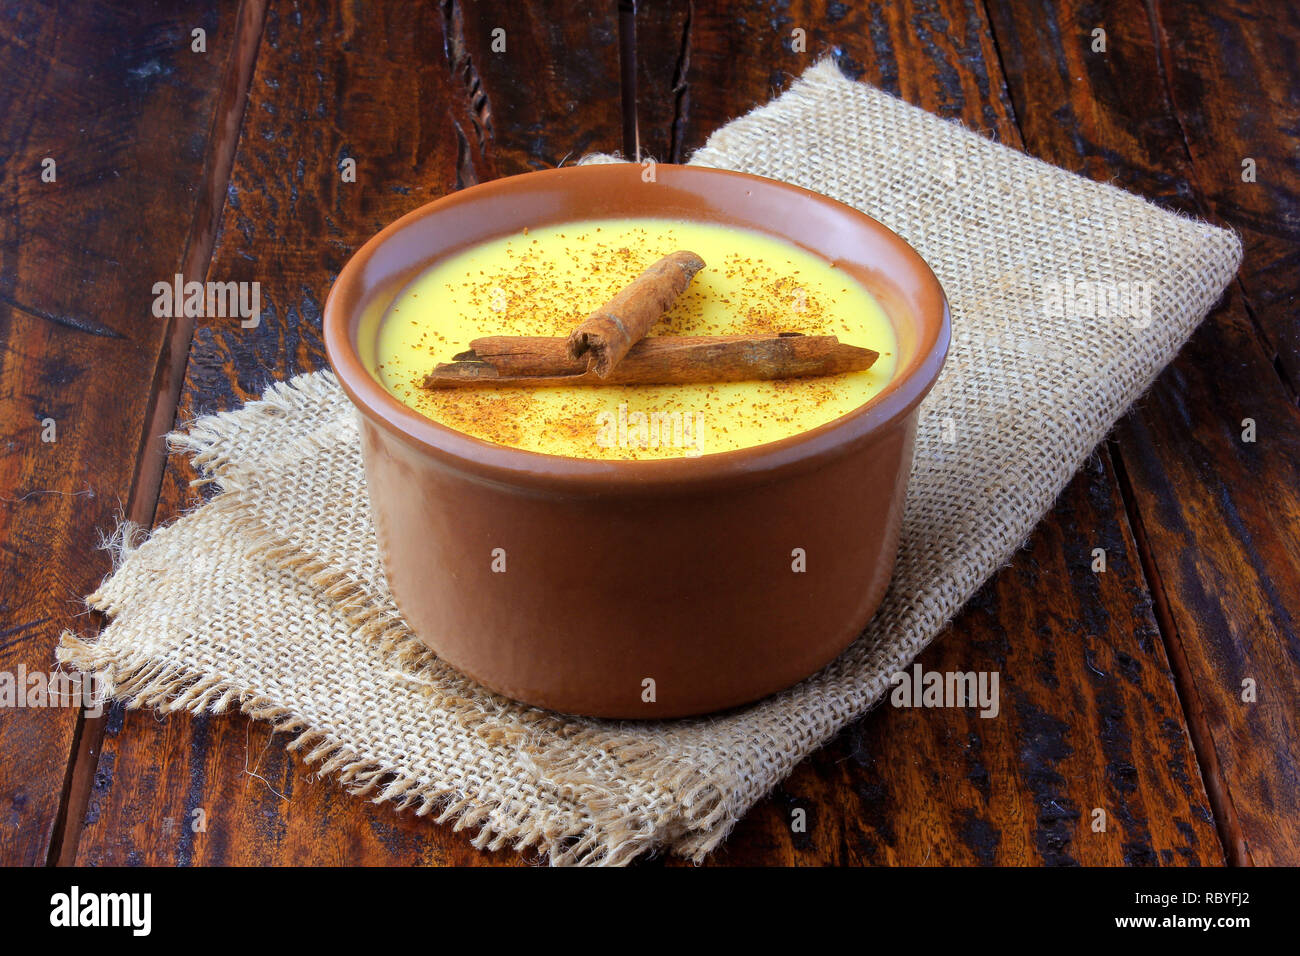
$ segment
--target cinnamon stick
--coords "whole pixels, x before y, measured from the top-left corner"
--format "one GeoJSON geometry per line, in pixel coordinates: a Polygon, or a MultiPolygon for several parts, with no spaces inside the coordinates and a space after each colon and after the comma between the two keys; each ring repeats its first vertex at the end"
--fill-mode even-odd
{"type": "Polygon", "coordinates": [[[453,362],[440,364],[424,379],[423,388],[436,389],[491,386],[512,387],[540,387],[570,385],[660,385],[767,380],[831,375],[869,369],[879,356],[872,350],[840,343],[835,336],[783,333],[774,335],[671,336],[646,338],[633,345],[608,375],[602,377],[580,358],[573,357],[564,338],[520,336],[490,336],[472,340],[470,350],[456,355],[453,362]]]}
{"type": "Polygon", "coordinates": [[[607,378],[629,351],[664,314],[705,264],[697,254],[684,250],[670,253],[653,264],[603,306],[592,313],[568,338],[568,355],[574,359],[586,357],[586,368],[602,379],[607,378]]]}

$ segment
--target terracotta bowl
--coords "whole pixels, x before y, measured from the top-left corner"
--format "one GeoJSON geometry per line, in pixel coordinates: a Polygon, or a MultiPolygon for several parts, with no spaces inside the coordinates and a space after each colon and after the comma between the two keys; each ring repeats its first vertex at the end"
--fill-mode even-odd
{"type": "Polygon", "coordinates": [[[526,703],[575,714],[627,718],[683,716],[735,706],[783,689],[825,666],[858,636],[882,600],[894,566],[920,402],[937,379],[949,345],[950,321],[946,300],[932,270],[902,239],[869,217],[826,197],[780,182],[714,169],[659,164],[654,183],[643,183],[639,165],[619,164],[549,170],[497,180],[447,196],[401,218],[365,244],[342,270],[325,304],[324,333],[328,356],[342,386],[358,408],[373,519],[390,589],[410,628],[441,658],[494,691],[526,703]],[[643,461],[586,460],[539,454],[484,442],[427,419],[388,394],[367,366],[379,320],[404,285],[436,260],[503,234],[572,220],[651,216],[736,225],[786,239],[830,260],[870,289],[892,320],[899,342],[897,374],[871,402],[821,427],[761,446],[692,458],[643,461]],[[506,573],[492,571],[492,554],[499,547],[507,553],[506,573]],[[795,548],[805,549],[806,571],[793,571],[795,548]]]}

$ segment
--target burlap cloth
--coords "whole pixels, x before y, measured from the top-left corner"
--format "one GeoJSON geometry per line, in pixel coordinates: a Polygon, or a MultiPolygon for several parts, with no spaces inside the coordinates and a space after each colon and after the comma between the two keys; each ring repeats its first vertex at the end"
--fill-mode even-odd
{"type": "Polygon", "coordinates": [[[950,359],[922,414],[895,578],[885,602],[860,639],[827,669],[782,694],[737,711],[700,719],[644,723],[575,719],[517,705],[477,687],[428,654],[405,629],[385,586],[370,525],[354,414],[329,372],[299,376],[238,411],[200,419],[172,439],[221,490],[211,501],[142,542],[120,535],[118,568],[87,601],[112,620],[96,640],[66,634],[57,655],[66,666],[100,673],[115,698],[161,711],[240,708],[295,735],[289,746],[354,792],[475,831],[477,847],[537,848],[553,862],[624,863],[657,847],[698,860],[721,842],[739,818],[803,758],[880,699],[892,674],[905,667],[1020,544],[1110,426],[1167,363],[1234,276],[1242,251],[1236,236],[1027,157],[840,75],[825,61],[810,70],[780,99],[720,129],[690,161],[789,181],[850,203],[895,229],[931,263],[951,300],[955,335],[950,359]],[[1149,289],[1150,316],[1105,314],[1082,299],[1054,304],[1062,289],[1149,289]]]}

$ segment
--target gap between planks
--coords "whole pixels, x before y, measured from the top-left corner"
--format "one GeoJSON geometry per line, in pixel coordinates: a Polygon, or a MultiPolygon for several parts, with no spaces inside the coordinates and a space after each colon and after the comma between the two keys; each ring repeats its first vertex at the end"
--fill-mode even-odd
{"type": "MultiPolygon", "coordinates": [[[[234,160],[269,0],[242,0],[234,39],[210,128],[202,179],[181,265],[183,276],[206,278],[234,160]]],[[[180,316],[173,318],[158,359],[144,431],[137,450],[136,465],[126,511],[127,520],[142,526],[152,526],[167,456],[163,437],[173,428],[195,326],[194,318],[180,316]]],[[[47,854],[47,865],[75,866],[79,841],[105,733],[107,714],[88,719],[79,709],[68,768],[47,854]]]]}
{"type": "Polygon", "coordinates": [[[1108,437],[1106,446],[1139,558],[1141,569],[1152,597],[1154,613],[1175,684],[1176,693],[1184,712],[1185,723],[1211,804],[1217,830],[1229,864],[1235,866],[1253,866],[1233,799],[1226,783],[1200,696],[1195,687],[1177,626],[1169,607],[1168,600],[1147,537],[1143,520],[1117,441],[1108,437]]]}

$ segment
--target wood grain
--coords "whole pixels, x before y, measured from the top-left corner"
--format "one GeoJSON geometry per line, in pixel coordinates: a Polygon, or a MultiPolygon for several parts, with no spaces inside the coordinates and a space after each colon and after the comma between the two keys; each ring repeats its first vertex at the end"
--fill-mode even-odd
{"type": "MultiPolygon", "coordinates": [[[[1300,695],[1300,447],[1300,415],[1236,287],[1117,430],[1119,459],[1131,483],[1133,504],[1149,544],[1153,583],[1169,613],[1168,634],[1188,668],[1184,681],[1192,714],[1205,715],[1206,765],[1222,768],[1224,798],[1218,818],[1234,862],[1300,863],[1300,740],[1295,703],[1300,695]],[[1242,680],[1257,681],[1258,702],[1244,703],[1242,680]],[[1243,442],[1243,420],[1256,420],[1257,442],[1243,442]]],[[[1193,160],[1217,148],[1203,141],[1190,153],[1167,93],[1166,36],[1141,4],[1125,1],[1063,12],[1052,6],[1027,3],[991,6],[999,47],[1028,150],[1049,161],[1113,181],[1180,212],[1214,217],[1217,200],[1208,202],[1198,183],[1216,180],[1193,160]],[[1107,53],[1091,52],[1091,29],[1107,30],[1107,53]]],[[[1208,81],[1199,92],[1205,117],[1223,117],[1240,108],[1241,88],[1208,81]]],[[[1262,261],[1247,260],[1243,273],[1245,286],[1273,283],[1279,265],[1264,248],[1262,261]]],[[[1273,153],[1288,136],[1295,155],[1295,111],[1263,144],[1273,153]]],[[[1222,144],[1213,166],[1221,167],[1241,149],[1236,140],[1222,144]]],[[[1292,205],[1278,214],[1294,217],[1297,206],[1274,185],[1274,198],[1292,205]]]]}
{"type": "Polygon", "coordinates": [[[474,179],[464,183],[574,163],[589,152],[619,153],[622,146],[622,114],[620,106],[617,3],[594,4],[577,0],[554,0],[543,5],[487,0],[444,2],[454,54],[455,79],[463,85],[470,108],[469,121],[457,120],[458,134],[478,141],[470,155],[475,159],[474,179]]]}
{"type": "Polygon", "coordinates": [[[1245,245],[1245,261],[1240,275],[1247,313],[1263,333],[1263,347],[1286,380],[1293,399],[1300,385],[1300,328],[1294,292],[1300,284],[1300,128],[1300,85],[1296,80],[1296,65],[1300,57],[1300,6],[1293,3],[1253,4],[1238,1],[1207,6],[1193,3],[1152,3],[1147,7],[1157,62],[1166,86],[1169,104],[1186,147],[1190,175],[1199,196],[1214,216],[1239,232],[1245,245]],[[1253,160],[1253,173],[1249,178],[1243,163],[1253,160]]]}
{"type": "Polygon", "coordinates": [[[1224,857],[1181,714],[1135,550],[1107,456],[1102,452],[1083,469],[1010,566],[994,577],[918,661],[926,671],[999,673],[1000,714],[984,719],[973,709],[904,709],[885,701],[870,715],[848,727],[745,818],[711,865],[767,864],[912,865],[1222,865],[1224,857]],[[1093,547],[1107,549],[1107,571],[1091,571],[1093,547]],[[792,812],[802,807],[808,816],[806,833],[792,832],[792,812]],[[1105,813],[1105,830],[1093,831],[1098,809],[1105,813]]]}
{"type": "Polygon", "coordinates": [[[682,163],[686,161],[687,144],[683,141],[684,123],[691,106],[689,78],[694,30],[692,3],[672,2],[642,3],[638,9],[637,84],[641,101],[638,105],[639,138],[643,156],[662,162],[682,163]]]}
{"type": "MultiPolygon", "coordinates": [[[[109,569],[109,556],[97,550],[99,531],[111,528],[134,491],[169,323],[152,315],[152,285],[181,268],[208,145],[208,133],[237,18],[235,5],[210,3],[188,5],[81,2],[54,4],[6,3],[0,13],[0,138],[5,144],[0,201],[0,427],[0,581],[0,671],[48,674],[54,667],[53,650],[62,629],[92,630],[81,600],[109,569]],[[207,31],[206,53],[190,50],[194,27],[207,31]],[[42,182],[42,162],[53,158],[55,181],[42,182]],[[47,420],[53,423],[52,441],[43,440],[47,420]]],[[[77,707],[7,709],[0,718],[0,862],[7,865],[44,863],[51,852],[79,721],[77,707]]]]}
{"type": "MultiPolygon", "coordinates": [[[[457,123],[465,124],[467,90],[453,77],[455,45],[444,44],[447,9],[432,5],[384,10],[360,3],[275,4],[269,9],[209,279],[260,281],[264,311],[261,327],[246,330],[230,319],[198,321],[178,418],[238,406],[274,381],[325,365],[319,313],[331,282],[352,251],[387,223],[487,169],[458,142],[457,123]],[[356,183],[343,182],[339,165],[348,157],[357,160],[356,183]]],[[[77,858],[79,863],[241,864],[524,861],[510,853],[489,857],[471,847],[465,834],[350,797],[332,782],[311,776],[263,726],[240,716],[156,720],[152,714],[116,711],[110,720],[77,858]],[[204,811],[206,829],[194,832],[198,810],[204,811]]],[[[188,483],[193,475],[184,461],[173,459],[165,476],[156,521],[166,522],[200,500],[188,483]]]]}
{"type": "MultiPolygon", "coordinates": [[[[980,5],[962,0],[914,0],[893,4],[852,4],[803,0],[784,3],[754,3],[741,8],[726,2],[689,3],[690,30],[684,114],[677,133],[686,158],[719,126],[780,94],[811,65],[826,56],[832,57],[845,75],[872,83],[938,115],[958,119],[1007,143],[1014,135],[1014,121],[998,74],[996,52],[980,5]]],[[[671,48],[653,56],[643,49],[641,58],[662,61],[675,55],[671,48]]],[[[647,91],[647,101],[662,102],[673,93],[647,91]]]]}
{"type": "MultiPolygon", "coordinates": [[[[1045,863],[1223,862],[1193,753],[1179,726],[1180,708],[1140,567],[1131,559],[1101,577],[1090,570],[1091,537],[1111,554],[1133,555],[1134,547],[1115,477],[1104,455],[1096,471],[1076,480],[1035,534],[1030,554],[996,577],[922,660],[930,670],[1000,671],[1011,700],[1000,719],[985,720],[957,710],[895,710],[886,706],[846,730],[829,748],[805,762],[775,795],[752,813],[716,862],[1045,863]],[[791,833],[789,812],[800,799],[825,830],[814,840],[791,833]],[[1090,811],[1105,808],[1112,823],[1102,835],[1090,831],[1090,811]],[[972,767],[973,780],[952,775],[952,767],[972,767]]],[[[700,145],[716,124],[762,103],[822,55],[831,54],[846,74],[891,90],[931,112],[957,119],[1013,146],[1020,142],[1014,111],[1006,98],[995,46],[979,5],[935,2],[865,9],[815,3],[783,5],[761,29],[737,30],[725,4],[690,5],[689,100],[677,132],[690,149],[700,145]],[[791,30],[806,30],[806,53],[791,50],[791,30]]]]}

